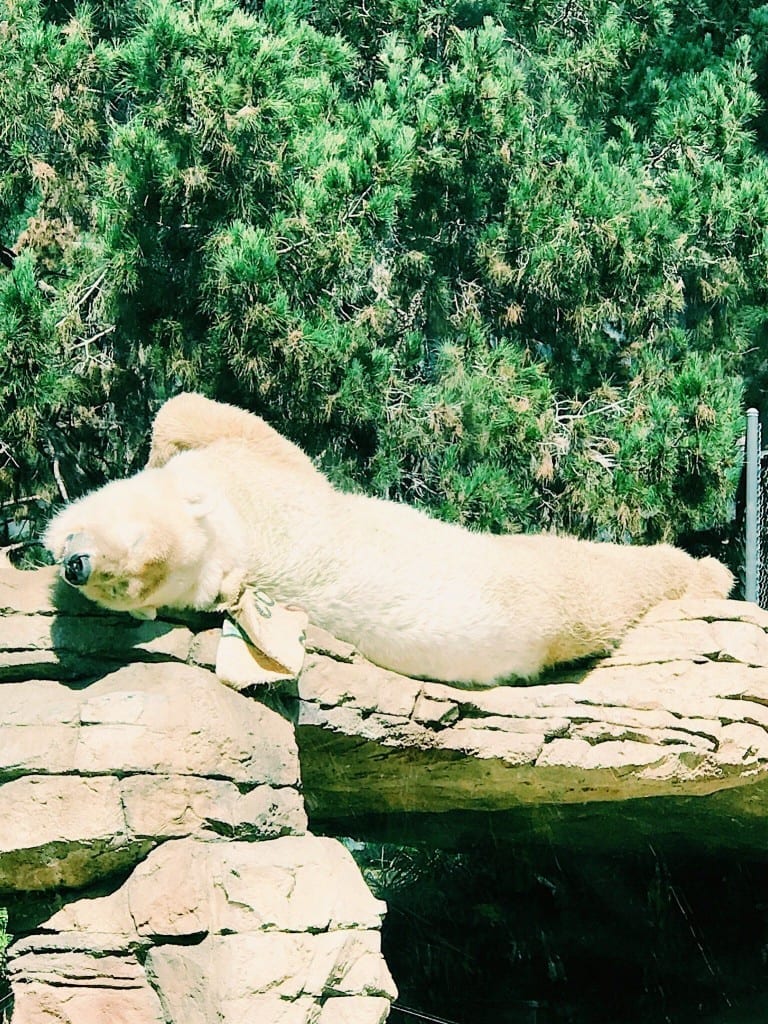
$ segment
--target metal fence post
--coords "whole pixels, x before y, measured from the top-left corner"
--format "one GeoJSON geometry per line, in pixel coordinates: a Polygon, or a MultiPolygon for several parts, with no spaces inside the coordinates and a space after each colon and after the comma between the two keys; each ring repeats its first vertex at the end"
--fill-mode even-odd
{"type": "Polygon", "coordinates": [[[758,602],[759,546],[758,524],[759,516],[760,439],[758,411],[751,407],[747,412],[746,441],[746,497],[745,522],[745,601],[758,602]]]}

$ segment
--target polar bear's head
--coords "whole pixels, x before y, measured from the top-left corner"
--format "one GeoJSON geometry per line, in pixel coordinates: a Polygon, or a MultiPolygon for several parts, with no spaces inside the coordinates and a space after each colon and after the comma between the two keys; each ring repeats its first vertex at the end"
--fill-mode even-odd
{"type": "Polygon", "coordinates": [[[157,470],[149,470],[129,479],[113,482],[66,507],[51,520],[42,540],[60,566],[63,579],[99,605],[112,610],[127,611],[140,618],[154,618],[160,605],[186,606],[188,593],[195,584],[207,539],[192,509],[168,488],[157,470]]]}

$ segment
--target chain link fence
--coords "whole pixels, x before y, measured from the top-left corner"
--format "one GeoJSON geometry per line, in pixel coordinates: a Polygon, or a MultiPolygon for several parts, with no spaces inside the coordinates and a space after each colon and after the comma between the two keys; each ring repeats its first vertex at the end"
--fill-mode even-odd
{"type": "Polygon", "coordinates": [[[768,511],[768,462],[762,446],[762,432],[758,411],[752,408],[747,411],[747,421],[745,451],[745,475],[746,479],[744,553],[744,600],[755,602],[764,608],[768,608],[768,537],[766,527],[766,515],[768,511]]]}

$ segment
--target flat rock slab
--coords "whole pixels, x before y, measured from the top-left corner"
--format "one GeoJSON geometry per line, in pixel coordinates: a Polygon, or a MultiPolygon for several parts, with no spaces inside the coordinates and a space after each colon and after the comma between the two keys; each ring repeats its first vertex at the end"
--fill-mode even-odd
{"type": "Polygon", "coordinates": [[[412,841],[422,820],[468,823],[473,815],[518,815],[518,823],[547,840],[559,830],[572,843],[582,827],[602,842],[633,830],[647,843],[663,832],[695,835],[698,841],[763,849],[768,839],[768,615],[754,606],[728,600],[661,604],[631,631],[613,655],[587,667],[558,671],[535,685],[474,690],[410,679],[369,664],[349,645],[309,627],[304,665],[292,687],[239,694],[221,685],[212,670],[220,631],[210,619],[145,623],[103,613],[56,583],[54,572],[0,570],[0,893],[4,902],[36,905],[35,931],[17,939],[10,951],[15,1024],[114,1022],[146,1024],[260,1021],[264,1024],[383,1024],[395,991],[378,947],[382,905],[373,900],[342,844],[307,835],[303,798],[316,819],[334,820],[336,827],[376,816],[402,822],[400,841],[412,841]],[[39,909],[44,898],[64,907],[53,916],[39,909]]]}
{"type": "Polygon", "coordinates": [[[272,1024],[383,1024],[396,991],[380,952],[381,903],[373,899],[349,853],[337,841],[307,836],[294,725],[283,715],[222,685],[212,671],[219,633],[208,620],[141,622],[101,612],[56,582],[53,572],[0,571],[0,902],[9,907],[17,939],[8,950],[14,1024],[149,1024],[257,1021],[272,1024]]]}
{"type": "Polygon", "coordinates": [[[701,797],[733,790],[730,811],[754,815],[768,811],[762,784],[768,777],[768,615],[756,606],[734,601],[664,602],[632,630],[614,654],[586,668],[557,670],[537,685],[472,690],[396,677],[346,650],[335,652],[332,639],[310,634],[310,652],[299,683],[300,709],[298,730],[304,785],[310,811],[325,819],[362,815],[511,810],[517,808],[619,804],[642,797],[701,797]]]}

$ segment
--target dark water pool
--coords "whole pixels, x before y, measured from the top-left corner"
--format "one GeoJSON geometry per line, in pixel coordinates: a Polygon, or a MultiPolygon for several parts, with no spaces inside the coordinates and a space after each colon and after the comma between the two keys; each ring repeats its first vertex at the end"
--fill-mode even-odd
{"type": "Polygon", "coordinates": [[[383,935],[384,952],[401,993],[390,1024],[418,1024],[419,1020],[457,1024],[764,1024],[768,1021],[768,853],[719,853],[689,845],[647,843],[627,849],[573,849],[559,839],[557,844],[510,842],[488,836],[455,849],[356,840],[349,844],[375,892],[387,901],[389,909],[383,935]]]}

